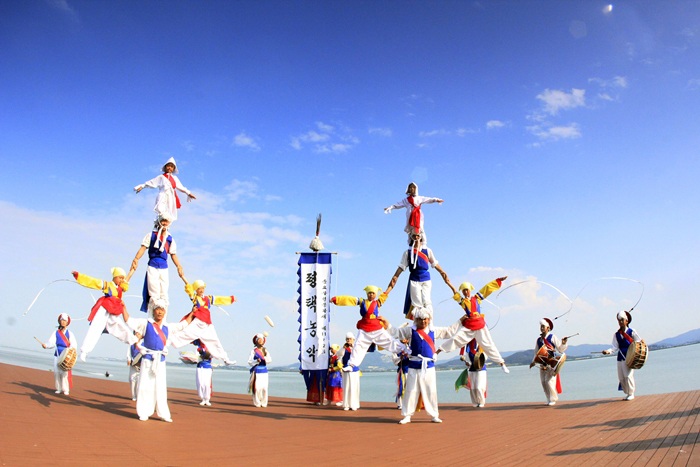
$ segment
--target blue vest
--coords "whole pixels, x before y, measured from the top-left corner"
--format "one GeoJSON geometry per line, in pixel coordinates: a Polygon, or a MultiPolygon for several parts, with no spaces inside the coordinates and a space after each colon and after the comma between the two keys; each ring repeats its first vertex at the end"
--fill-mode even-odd
{"type": "MultiPolygon", "coordinates": [[[[152,323],[149,321],[146,326],[146,330],[143,339],[143,346],[148,349],[156,351],[160,351],[164,350],[164,344],[161,338],[158,333],[154,328],[152,323]]],[[[161,328],[167,340],[168,334],[168,327],[164,325],[161,328]]],[[[149,360],[153,360],[153,355],[147,354],[142,357],[149,360]]],[[[165,356],[161,354],[161,361],[165,361],[165,356]]]]}
{"type": "Polygon", "coordinates": [[[197,364],[197,368],[212,368],[211,363],[212,358],[204,359],[204,356],[207,352],[206,348],[199,339],[197,339],[191,343],[196,345],[199,355],[202,360],[197,364]]]}
{"type": "MultiPolygon", "coordinates": [[[[552,348],[556,349],[553,342],[552,337],[553,336],[550,332],[546,337],[546,341],[549,343],[552,348]]],[[[540,335],[537,340],[537,347],[538,349],[544,345],[544,341],[540,335]]],[[[554,357],[554,350],[552,350],[548,348],[548,354],[549,358],[554,357]]]]}
{"type": "MultiPolygon", "coordinates": [[[[628,349],[631,343],[626,340],[621,334],[618,330],[615,334],[617,341],[619,349],[617,356],[617,361],[625,361],[628,349]]],[[[625,332],[628,336],[632,338],[633,332],[632,328],[628,328],[625,332]]]]}
{"type": "Polygon", "coordinates": [[[255,371],[255,373],[268,373],[268,370],[266,366],[266,361],[263,359],[259,359],[259,363],[251,369],[251,372],[255,371]]]}
{"type": "Polygon", "coordinates": [[[469,371],[486,371],[486,367],[485,366],[479,370],[476,369],[475,364],[475,355],[479,348],[478,344],[474,344],[473,348],[471,344],[466,346],[466,348],[468,356],[471,362],[471,364],[469,368],[469,371]]]}
{"type": "MultiPolygon", "coordinates": [[[[416,256],[416,261],[415,267],[411,259],[412,249],[408,249],[408,255],[409,263],[408,268],[410,272],[409,280],[413,281],[424,282],[430,280],[430,272],[429,274],[430,263],[424,259],[417,255],[416,256]]],[[[428,253],[427,248],[420,251],[427,257],[428,253]]]]}
{"type": "MultiPolygon", "coordinates": [[[[344,347],[345,351],[342,360],[343,367],[349,366],[348,365],[349,359],[351,358],[352,348],[346,347],[344,347]]],[[[353,367],[353,371],[359,371],[359,367],[353,367]]]]}
{"type": "Polygon", "coordinates": [[[140,352],[136,344],[130,346],[130,353],[132,360],[136,358],[136,357],[139,353],[140,352]]]}
{"type": "MultiPolygon", "coordinates": [[[[61,354],[67,347],[65,346],[63,341],[58,330],[56,332],[56,345],[55,356],[60,356],[61,354]]],[[[70,336],[69,331],[66,330],[64,334],[65,334],[66,338],[70,340],[70,336]]]]}
{"type": "MultiPolygon", "coordinates": [[[[412,329],[411,346],[410,344],[411,356],[418,356],[419,354],[427,358],[433,358],[433,352],[430,346],[418,333],[415,329],[412,329]]],[[[417,369],[421,369],[422,365],[422,361],[415,361],[411,360],[409,363],[409,368],[417,369]]],[[[434,345],[434,331],[427,332],[428,336],[432,339],[434,345]]],[[[429,361],[426,367],[430,368],[434,367],[434,361],[429,361]]]]}
{"type": "Polygon", "coordinates": [[[150,266],[159,269],[164,269],[168,267],[167,260],[168,253],[172,242],[172,236],[168,235],[166,239],[166,247],[161,251],[154,246],[156,241],[158,232],[154,231],[152,233],[150,242],[148,250],[149,259],[148,266],[150,266]]]}

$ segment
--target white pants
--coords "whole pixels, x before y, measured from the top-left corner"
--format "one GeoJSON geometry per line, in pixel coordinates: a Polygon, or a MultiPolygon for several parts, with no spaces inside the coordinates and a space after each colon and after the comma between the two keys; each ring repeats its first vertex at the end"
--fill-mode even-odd
{"type": "MultiPolygon", "coordinates": [[[[461,321],[458,321],[460,328],[458,332],[450,339],[444,342],[440,347],[443,351],[448,352],[458,349],[469,343],[472,339],[476,338],[478,344],[489,359],[498,364],[504,363],[504,360],[495,345],[489,332],[488,327],[485,326],[481,329],[475,331],[467,328],[461,325],[461,321]]],[[[453,326],[457,324],[456,322],[453,326]]]]}
{"type": "MultiPolygon", "coordinates": [[[[170,419],[171,417],[167,401],[166,362],[160,362],[157,375],[152,374],[153,361],[142,357],[140,371],[136,409],[137,413],[140,419],[149,418],[155,411],[157,416],[163,419],[170,419]]],[[[161,358],[157,356],[154,358],[161,358]]]]}
{"type": "Polygon", "coordinates": [[[409,280],[409,291],[411,303],[413,307],[422,307],[427,308],[432,311],[431,293],[432,285],[432,281],[428,280],[422,282],[409,280]]]}
{"type": "Polygon", "coordinates": [[[470,387],[471,385],[470,394],[472,404],[485,405],[485,395],[487,387],[487,373],[484,369],[480,371],[469,371],[470,387]]]}
{"type": "Polygon", "coordinates": [[[542,386],[548,403],[558,401],[558,395],[556,387],[556,376],[553,369],[549,368],[550,367],[544,368],[540,367],[540,377],[542,386]]]}
{"type": "Polygon", "coordinates": [[[626,361],[617,361],[618,379],[622,387],[623,392],[628,395],[634,395],[635,390],[634,371],[627,366],[626,361]]]}
{"type": "Polygon", "coordinates": [[[389,352],[398,354],[407,349],[406,345],[397,340],[392,338],[387,330],[383,329],[367,332],[359,329],[356,341],[352,350],[351,356],[348,362],[348,366],[360,366],[366,354],[368,349],[372,343],[382,347],[389,352]]]}
{"type": "Polygon", "coordinates": [[[134,335],[132,330],[125,323],[122,315],[113,315],[104,310],[98,310],[93,319],[90,325],[82,346],[80,350],[81,354],[86,354],[92,351],[97,343],[102,334],[103,330],[107,330],[109,334],[115,337],[121,341],[130,345],[136,343],[137,339],[134,335]]]}
{"type": "Polygon", "coordinates": [[[419,397],[421,394],[426,412],[432,417],[438,417],[438,405],[435,368],[433,367],[426,370],[424,379],[420,379],[421,370],[417,369],[409,368],[407,373],[406,388],[401,412],[404,417],[414,415],[419,397]]]}
{"type": "Polygon", "coordinates": [[[198,394],[202,401],[208,402],[210,400],[212,391],[212,368],[202,368],[198,367],[196,370],[196,383],[198,391],[198,394]]]}
{"type": "Polygon", "coordinates": [[[267,407],[268,403],[268,386],[269,382],[268,373],[256,373],[255,378],[255,389],[252,394],[253,402],[256,407],[267,407]]]}
{"type": "Polygon", "coordinates": [[[150,297],[148,307],[148,318],[153,319],[153,309],[155,305],[155,300],[157,300],[166,307],[166,318],[167,316],[167,308],[169,304],[168,288],[169,288],[169,268],[156,268],[148,265],[147,272],[147,276],[148,292],[150,297]]]}
{"type": "Polygon", "coordinates": [[[63,370],[58,365],[58,356],[54,356],[54,375],[55,387],[57,391],[65,392],[69,392],[70,388],[68,376],[68,372],[63,370]]]}
{"type": "Polygon", "coordinates": [[[353,371],[351,372],[342,372],[343,388],[343,407],[355,410],[360,408],[360,371],[353,371]]]}
{"type": "Polygon", "coordinates": [[[169,335],[169,341],[172,346],[176,348],[180,348],[191,343],[198,338],[207,348],[212,357],[228,362],[228,356],[220,342],[214,326],[206,323],[195,317],[191,323],[182,330],[178,332],[174,332],[169,335]]]}
{"type": "Polygon", "coordinates": [[[129,369],[129,379],[131,391],[131,395],[132,399],[136,399],[138,394],[138,387],[140,372],[138,366],[131,365],[129,369]]]}

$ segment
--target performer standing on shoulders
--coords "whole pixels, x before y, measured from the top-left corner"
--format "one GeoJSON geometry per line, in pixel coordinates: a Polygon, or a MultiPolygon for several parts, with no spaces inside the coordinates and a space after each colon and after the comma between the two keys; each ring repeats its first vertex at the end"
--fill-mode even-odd
{"type": "Polygon", "coordinates": [[[634,370],[628,367],[626,363],[627,352],[630,346],[633,342],[645,342],[632,328],[627,327],[631,323],[632,317],[630,313],[626,311],[620,311],[617,316],[619,327],[618,331],[614,334],[611,348],[603,351],[603,354],[610,354],[617,351],[617,365],[619,384],[618,390],[622,390],[626,394],[625,401],[633,400],[635,391],[634,370]]]}
{"type": "Polygon", "coordinates": [[[187,189],[183,185],[175,174],[179,173],[174,159],[172,156],[162,168],[163,174],[159,175],[143,184],[137,186],[133,189],[138,193],[145,187],[152,188],[158,188],[159,191],[154,209],[158,216],[164,213],[170,214],[172,222],[177,219],[177,211],[181,205],[176,189],[186,194],[188,202],[197,198],[187,189]]]}
{"type": "Polygon", "coordinates": [[[153,317],[153,309],[156,300],[167,308],[169,301],[168,291],[169,285],[168,263],[167,258],[169,253],[177,269],[178,275],[187,284],[184,274],[176,253],[176,244],[169,233],[168,228],[172,220],[170,214],[161,213],[155,223],[153,231],[145,236],[132,264],[126,280],[128,282],[138,267],[139,259],[148,251],[149,260],[143,290],[143,300],[140,311],[148,312],[149,319],[153,317]]]}
{"type": "MultiPolygon", "coordinates": [[[[547,401],[547,405],[551,406],[555,405],[558,399],[558,395],[562,392],[559,374],[555,374],[556,366],[559,362],[555,358],[555,351],[561,354],[565,352],[568,346],[566,337],[560,341],[551,331],[553,330],[553,323],[549,318],[544,318],[539,322],[540,328],[540,335],[536,342],[534,358],[538,359],[538,351],[544,346],[547,352],[546,364],[540,361],[540,376],[541,382],[547,401]]],[[[534,359],[529,367],[531,368],[537,363],[534,359]]]]}
{"type": "Polygon", "coordinates": [[[249,386],[249,393],[252,393],[253,402],[255,407],[267,407],[268,403],[268,373],[267,364],[271,362],[271,357],[265,348],[266,336],[263,334],[256,334],[253,338],[253,342],[255,346],[249,357],[248,362],[251,367],[251,376],[249,386]]]}
{"type": "Polygon", "coordinates": [[[72,386],[72,370],[64,371],[58,364],[58,360],[60,356],[66,348],[77,348],[77,340],[72,332],[67,330],[71,320],[69,314],[63,313],[58,316],[58,330],[51,334],[46,344],[42,344],[43,349],[56,349],[54,353],[54,367],[55,393],[59,395],[62,391],[67,396],[72,386]]]}
{"type": "Polygon", "coordinates": [[[137,400],[138,389],[138,385],[140,373],[141,360],[142,354],[141,355],[137,342],[127,348],[127,364],[129,367],[129,379],[132,398],[133,402],[137,400]]]}
{"type": "Polygon", "coordinates": [[[211,363],[212,357],[205,344],[198,339],[191,343],[196,346],[201,360],[198,362],[196,372],[196,383],[198,390],[198,394],[201,399],[200,405],[205,406],[211,406],[210,400],[212,392],[212,381],[213,371],[211,363]]]}
{"type": "Polygon", "coordinates": [[[487,297],[494,291],[499,289],[503,281],[507,280],[507,275],[493,281],[484,286],[478,293],[472,296],[471,292],[474,288],[469,282],[460,283],[459,289],[463,296],[449,284],[454,292],[454,300],[458,302],[466,314],[451,327],[459,329],[454,337],[441,345],[437,352],[449,352],[465,346],[471,339],[476,339],[478,344],[489,359],[499,364],[505,373],[509,373],[504,360],[495,345],[484,320],[484,316],[481,312],[481,301],[487,297]]]}
{"type": "Polygon", "coordinates": [[[338,356],[341,360],[343,373],[342,375],[343,393],[343,410],[358,410],[360,407],[360,379],[361,373],[358,366],[350,366],[349,362],[352,356],[355,340],[354,336],[352,332],[347,332],[345,343],[338,356]],[[349,372],[346,368],[350,368],[349,372]]]}
{"type": "Polygon", "coordinates": [[[386,290],[387,296],[395,285],[400,274],[408,267],[410,274],[406,294],[404,306],[404,314],[407,319],[412,319],[411,310],[416,307],[428,308],[432,312],[431,290],[432,284],[429,269],[431,266],[438,271],[447,285],[453,290],[454,289],[450,283],[447,275],[440,266],[431,249],[423,245],[421,234],[412,234],[412,240],[409,240],[409,244],[414,246],[403,253],[401,261],[386,290]],[[413,262],[409,256],[416,256],[413,262]]]}
{"type": "Polygon", "coordinates": [[[326,400],[324,404],[334,403],[338,406],[342,406],[343,400],[342,371],[342,362],[337,354],[341,347],[337,344],[333,344],[330,348],[331,355],[329,361],[329,373],[327,381],[326,394],[326,400]]]}
{"type": "Polygon", "coordinates": [[[99,290],[104,294],[94,305],[88,318],[90,325],[86,336],[80,351],[80,360],[85,362],[87,354],[93,350],[104,330],[121,341],[130,345],[135,343],[136,339],[126,323],[126,317],[120,318],[126,310],[122,297],[123,293],[128,290],[128,280],[124,279],[125,271],[121,268],[115,267],[111,269],[112,281],[101,280],[73,271],[72,274],[79,284],[88,288],[99,290]]]}
{"type": "Polygon", "coordinates": [[[389,214],[394,209],[399,209],[404,208],[407,210],[406,217],[406,225],[404,230],[408,235],[410,245],[412,241],[412,234],[421,234],[425,243],[427,243],[427,238],[424,229],[424,218],[421,211],[421,204],[437,203],[442,204],[444,200],[439,198],[426,197],[418,195],[418,186],[414,183],[410,183],[407,187],[406,191],[407,197],[395,204],[384,209],[385,214],[389,214]]]}

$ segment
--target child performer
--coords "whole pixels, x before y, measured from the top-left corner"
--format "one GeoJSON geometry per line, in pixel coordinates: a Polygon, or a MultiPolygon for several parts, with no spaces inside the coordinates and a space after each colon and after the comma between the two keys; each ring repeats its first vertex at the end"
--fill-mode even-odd
{"type": "Polygon", "coordinates": [[[407,187],[406,191],[407,197],[395,204],[384,209],[385,214],[389,214],[394,209],[406,208],[406,225],[404,231],[409,235],[409,245],[412,241],[412,233],[422,234],[425,244],[427,244],[427,240],[424,229],[424,219],[421,210],[421,204],[437,203],[442,204],[444,200],[439,198],[424,197],[418,195],[418,186],[414,183],[410,183],[407,187]]]}
{"type": "Polygon", "coordinates": [[[271,362],[271,357],[265,348],[266,336],[263,334],[256,334],[253,338],[253,342],[255,346],[249,357],[248,362],[251,367],[251,376],[249,386],[249,393],[252,393],[253,402],[255,407],[267,407],[268,403],[268,373],[267,364],[271,362]]]}
{"type": "Polygon", "coordinates": [[[352,356],[355,342],[354,334],[351,332],[347,332],[345,343],[338,356],[341,360],[343,372],[342,376],[343,392],[343,409],[346,411],[351,409],[354,411],[360,409],[360,379],[361,373],[358,366],[350,366],[348,362],[352,356]],[[350,368],[350,371],[346,371],[345,368],[350,368]]]}
{"type": "Polygon", "coordinates": [[[172,222],[177,219],[177,211],[181,205],[176,189],[186,194],[188,202],[196,198],[189,190],[182,185],[177,176],[173,175],[178,173],[177,167],[174,158],[171,157],[162,168],[163,174],[156,177],[143,184],[137,186],[133,189],[138,193],[145,187],[152,188],[158,188],[159,191],[154,209],[158,216],[164,213],[171,215],[172,222]]]}
{"type": "MultiPolygon", "coordinates": [[[[554,406],[558,399],[558,395],[562,392],[559,374],[555,374],[555,369],[558,362],[555,358],[555,351],[559,353],[564,353],[568,346],[567,338],[560,340],[551,332],[553,329],[553,322],[547,318],[543,318],[540,322],[540,335],[536,341],[535,352],[535,359],[537,359],[539,349],[544,346],[547,351],[546,365],[540,361],[540,376],[541,382],[547,401],[547,406],[554,406]]],[[[531,369],[537,363],[534,359],[530,366],[531,369]]]]}
{"type": "Polygon", "coordinates": [[[67,330],[71,320],[69,314],[63,313],[58,316],[58,330],[51,335],[47,343],[41,345],[45,349],[51,349],[56,348],[54,355],[54,369],[55,393],[59,395],[62,391],[67,396],[72,386],[72,370],[65,371],[58,366],[58,359],[66,348],[77,348],[77,340],[72,332],[67,330]]]}
{"type": "Polygon", "coordinates": [[[323,404],[335,403],[336,406],[341,406],[343,402],[343,397],[342,374],[341,370],[343,365],[338,355],[340,348],[339,344],[334,344],[330,347],[329,372],[326,390],[326,402],[323,404]]]}
{"type": "Polygon", "coordinates": [[[155,222],[153,231],[146,235],[143,240],[140,248],[137,252],[126,280],[129,281],[138,266],[139,260],[147,250],[149,259],[143,290],[143,300],[140,311],[148,312],[149,319],[153,317],[153,307],[157,299],[166,309],[169,303],[168,289],[169,285],[169,278],[167,256],[170,255],[180,277],[187,284],[184,274],[176,253],[176,244],[169,233],[168,228],[172,220],[169,214],[163,212],[155,222]]]}
{"type": "Polygon", "coordinates": [[[477,370],[478,361],[476,356],[480,349],[476,339],[472,339],[461,351],[462,355],[461,359],[468,365],[468,378],[467,387],[470,391],[470,397],[474,407],[481,408],[485,407],[485,402],[487,391],[487,374],[485,365],[477,370]]]}
{"type": "Polygon", "coordinates": [[[131,318],[125,310],[126,323],[135,331],[137,339],[144,339],[139,344],[139,349],[142,355],[137,397],[136,410],[140,421],[146,421],[155,412],[164,422],[172,422],[167,400],[166,358],[167,352],[167,341],[169,333],[182,329],[187,325],[187,321],[169,325],[164,320],[166,312],[164,304],[160,302],[156,302],[153,309],[153,318],[145,319],[131,318]]]}
{"type": "Polygon", "coordinates": [[[452,327],[457,327],[458,331],[453,338],[443,343],[438,350],[438,353],[442,351],[450,352],[464,346],[472,339],[476,339],[478,344],[489,359],[500,364],[503,371],[509,373],[504,360],[494,344],[480,308],[481,301],[487,297],[494,291],[499,289],[503,281],[507,280],[507,275],[493,281],[484,286],[478,293],[472,296],[471,292],[474,288],[469,282],[460,283],[459,289],[463,296],[452,287],[454,298],[464,310],[466,314],[452,327]]]}
{"type": "MultiPolygon", "coordinates": [[[[402,409],[404,399],[406,384],[406,379],[408,371],[409,357],[404,353],[399,354],[392,354],[392,361],[397,367],[397,391],[395,399],[398,409],[402,409]]],[[[402,340],[401,342],[408,345],[408,340],[402,340]]]]}
{"type": "Polygon", "coordinates": [[[388,323],[383,317],[379,316],[379,309],[386,299],[388,294],[384,293],[377,298],[377,294],[381,289],[373,285],[369,285],[364,289],[367,295],[366,300],[359,297],[345,296],[332,297],[331,302],[338,306],[355,306],[359,304],[361,318],[357,323],[358,333],[355,345],[352,351],[352,355],[347,363],[343,362],[343,372],[354,371],[352,367],[358,367],[362,362],[371,344],[383,347],[392,353],[399,353],[407,349],[406,345],[392,338],[386,330],[383,323],[388,323]]]}
{"type": "Polygon", "coordinates": [[[205,296],[204,291],[207,285],[201,280],[197,280],[192,284],[185,284],[185,290],[193,303],[193,310],[184,318],[191,317],[191,322],[183,331],[171,334],[170,338],[170,342],[175,348],[179,348],[198,340],[205,345],[211,357],[223,360],[228,365],[232,365],[236,362],[229,360],[226,352],[221,344],[211,319],[210,308],[211,305],[231,305],[235,300],[234,296],[205,296]]]}
{"type": "Polygon", "coordinates": [[[127,364],[129,367],[129,379],[132,398],[133,402],[137,400],[138,389],[138,385],[140,373],[141,359],[142,355],[138,347],[138,343],[136,343],[127,347],[127,364]]]}
{"type": "Polygon", "coordinates": [[[634,370],[629,368],[626,363],[626,358],[629,347],[633,342],[644,341],[633,329],[628,327],[632,320],[631,314],[626,311],[620,311],[617,316],[619,327],[618,331],[614,334],[611,348],[603,351],[603,354],[610,354],[615,350],[617,353],[617,366],[619,383],[618,390],[622,390],[626,395],[623,400],[628,401],[634,399],[635,386],[634,375],[634,370]]]}
{"type": "Polygon", "coordinates": [[[212,392],[212,374],[213,372],[211,363],[212,357],[205,344],[198,339],[191,343],[196,346],[201,360],[198,362],[196,372],[196,383],[199,396],[202,400],[199,405],[206,406],[211,406],[210,400],[212,392]]]}
{"type": "Polygon", "coordinates": [[[128,281],[124,280],[125,271],[121,268],[115,267],[111,269],[112,281],[101,280],[73,271],[72,274],[79,284],[88,288],[99,290],[104,294],[94,305],[88,318],[90,325],[86,336],[80,351],[80,360],[85,362],[87,354],[93,350],[104,330],[121,341],[130,345],[134,344],[137,340],[121,316],[126,310],[122,297],[123,293],[128,290],[128,281]]]}

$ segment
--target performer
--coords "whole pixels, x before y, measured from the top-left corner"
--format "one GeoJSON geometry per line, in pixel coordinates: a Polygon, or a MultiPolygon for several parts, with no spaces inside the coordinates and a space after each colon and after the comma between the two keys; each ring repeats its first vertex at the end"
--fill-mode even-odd
{"type": "MultiPolygon", "coordinates": [[[[397,367],[397,392],[395,398],[398,409],[402,409],[404,399],[406,384],[406,376],[407,378],[409,360],[408,355],[404,353],[392,354],[392,361],[397,367]]],[[[408,345],[408,340],[402,340],[401,342],[408,345]]]]}
{"type": "Polygon", "coordinates": [[[332,297],[331,302],[338,306],[354,306],[359,305],[361,318],[357,323],[358,333],[355,345],[352,352],[352,356],[348,362],[344,363],[343,372],[356,371],[352,368],[361,364],[371,344],[375,344],[384,348],[393,353],[398,353],[406,350],[406,346],[392,338],[383,326],[389,322],[379,315],[379,309],[386,299],[388,294],[382,293],[377,299],[377,294],[381,289],[373,285],[369,285],[364,289],[367,295],[366,300],[359,297],[345,296],[332,297]]]}
{"type": "Polygon", "coordinates": [[[143,300],[140,311],[148,312],[149,319],[153,317],[153,309],[156,299],[165,307],[167,317],[169,279],[167,257],[170,255],[181,279],[187,284],[184,274],[176,253],[176,244],[169,233],[168,228],[172,220],[169,214],[163,212],[156,220],[153,231],[145,236],[132,264],[126,280],[129,281],[138,266],[139,260],[147,250],[149,259],[143,290],[143,300]]]}
{"type": "Polygon", "coordinates": [[[137,401],[138,385],[140,373],[141,360],[142,354],[141,354],[137,343],[134,344],[127,347],[127,364],[129,367],[129,377],[132,399],[133,401],[137,401]]]}
{"type": "Polygon", "coordinates": [[[137,338],[142,340],[137,347],[142,355],[136,405],[136,410],[140,421],[146,421],[155,412],[159,418],[166,422],[172,422],[167,400],[166,358],[167,352],[167,339],[170,332],[175,332],[184,328],[189,323],[185,321],[175,324],[166,324],[164,318],[166,313],[164,303],[156,302],[153,309],[153,318],[145,319],[132,318],[125,310],[124,315],[128,324],[135,332],[137,338]]]}
{"type": "Polygon", "coordinates": [[[480,307],[481,301],[487,297],[494,291],[499,289],[503,281],[507,280],[507,275],[493,281],[484,286],[478,293],[472,296],[471,292],[474,288],[469,282],[460,283],[459,290],[463,296],[453,288],[454,298],[465,311],[465,315],[451,327],[459,329],[453,338],[443,343],[437,351],[438,354],[443,351],[450,352],[458,348],[464,347],[471,339],[476,339],[478,344],[489,359],[499,364],[505,373],[509,373],[504,360],[495,345],[488,329],[485,324],[484,317],[480,307]]]}
{"type": "MultiPolygon", "coordinates": [[[[558,399],[558,395],[562,392],[559,374],[555,374],[556,365],[559,363],[555,358],[555,351],[562,355],[568,347],[568,338],[564,337],[561,341],[551,332],[553,329],[553,323],[549,318],[544,318],[539,322],[540,328],[540,335],[536,341],[535,354],[536,358],[540,348],[545,347],[548,353],[547,360],[547,364],[540,363],[540,379],[547,401],[547,406],[554,406],[558,399]]],[[[537,363],[534,359],[529,368],[531,368],[537,363]]]]}
{"type": "Polygon", "coordinates": [[[634,399],[635,386],[634,375],[634,370],[629,368],[626,363],[626,358],[629,347],[633,342],[644,341],[633,329],[628,327],[632,320],[631,314],[626,311],[620,311],[617,316],[619,327],[618,331],[614,334],[611,348],[603,351],[603,354],[610,354],[617,351],[617,366],[619,383],[618,390],[623,391],[626,395],[623,400],[628,401],[634,399]]]}
{"type": "Polygon", "coordinates": [[[404,314],[407,319],[412,319],[411,313],[413,308],[418,307],[428,308],[432,312],[431,290],[432,284],[429,269],[431,266],[439,272],[446,284],[453,290],[454,289],[449,280],[447,275],[440,266],[431,249],[423,246],[422,239],[420,234],[412,234],[412,241],[409,241],[409,245],[415,245],[404,252],[399,265],[386,290],[387,296],[395,285],[400,274],[408,267],[410,273],[404,305],[404,314]],[[409,257],[416,256],[415,261],[409,257]]]}
{"type": "Polygon", "coordinates": [[[476,339],[472,339],[466,346],[462,348],[460,352],[462,356],[460,357],[466,364],[468,368],[468,379],[466,386],[470,391],[470,397],[474,407],[481,408],[485,407],[485,401],[487,394],[487,374],[485,365],[477,370],[477,355],[480,349],[476,339]]]}
{"type": "Polygon", "coordinates": [[[271,357],[265,348],[266,336],[262,334],[256,334],[253,338],[253,342],[255,346],[250,355],[247,363],[252,367],[250,371],[251,375],[249,386],[249,391],[252,395],[253,401],[255,407],[267,407],[268,403],[268,373],[267,364],[271,362],[271,357]]]}
{"type": "Polygon", "coordinates": [[[69,315],[65,313],[61,313],[58,317],[58,330],[51,334],[46,344],[42,343],[43,349],[56,349],[54,353],[54,369],[55,393],[68,395],[72,385],[72,370],[65,371],[57,365],[59,357],[66,348],[77,348],[77,340],[72,332],[67,330],[71,320],[69,315]]]}
{"type": "Polygon", "coordinates": [[[188,202],[197,198],[185,187],[184,187],[176,175],[178,172],[174,158],[171,156],[162,168],[163,173],[141,185],[137,185],[134,189],[138,194],[144,187],[153,188],[158,188],[159,191],[154,209],[158,216],[165,213],[170,214],[172,222],[177,219],[177,211],[181,205],[176,189],[186,194],[188,202]]]}
{"type": "Polygon", "coordinates": [[[414,319],[414,325],[410,327],[393,328],[389,324],[388,332],[395,338],[409,341],[409,359],[405,394],[401,412],[403,419],[398,423],[403,424],[410,423],[412,417],[417,409],[420,409],[422,401],[426,411],[432,418],[432,422],[439,423],[443,421],[439,418],[435,366],[435,360],[437,356],[435,349],[435,338],[446,339],[452,337],[455,331],[452,327],[435,327],[431,325],[432,315],[427,308],[416,308],[413,313],[414,319]]]}
{"type": "Polygon", "coordinates": [[[207,346],[198,339],[191,343],[196,346],[201,360],[198,362],[196,372],[196,383],[198,391],[198,394],[201,399],[200,406],[211,406],[210,400],[213,388],[212,383],[213,370],[211,364],[212,356],[207,347],[207,346]]]}
{"type": "Polygon", "coordinates": [[[121,268],[115,267],[111,269],[112,281],[101,280],[73,271],[72,274],[79,284],[88,288],[99,290],[104,294],[94,305],[88,318],[90,325],[86,336],[80,351],[80,360],[85,362],[87,354],[93,350],[104,330],[121,341],[130,345],[135,343],[136,339],[131,331],[121,316],[126,310],[122,297],[123,293],[128,290],[128,281],[124,279],[125,271],[121,268]]]}
{"type": "Polygon", "coordinates": [[[212,357],[223,360],[228,365],[234,365],[234,361],[229,360],[227,353],[221,344],[211,319],[210,309],[210,305],[231,305],[235,300],[234,296],[203,296],[206,285],[203,280],[197,280],[190,284],[185,284],[185,290],[193,303],[193,309],[185,318],[191,317],[191,322],[183,331],[171,334],[170,339],[170,343],[176,348],[180,348],[196,340],[198,340],[204,344],[212,357]]]}
{"type": "Polygon", "coordinates": [[[399,202],[384,209],[385,214],[389,214],[394,209],[399,209],[404,208],[407,210],[406,215],[406,225],[404,231],[409,235],[409,244],[412,244],[412,233],[420,233],[423,237],[423,243],[427,245],[427,238],[424,229],[424,218],[421,211],[421,205],[426,204],[435,203],[442,204],[444,200],[439,198],[426,197],[418,195],[418,186],[414,183],[410,183],[407,187],[406,191],[407,197],[399,202]]]}
{"type": "Polygon", "coordinates": [[[343,364],[338,355],[340,347],[337,343],[330,346],[329,371],[326,390],[326,400],[323,404],[335,403],[336,406],[341,406],[343,402],[342,369],[343,364]]]}
{"type": "Polygon", "coordinates": [[[350,366],[349,363],[353,353],[355,342],[355,338],[353,332],[348,332],[346,335],[345,343],[339,355],[342,365],[343,372],[342,376],[343,392],[343,410],[358,410],[360,407],[360,380],[361,372],[358,366],[350,366]],[[344,370],[349,367],[351,370],[344,370]]]}

